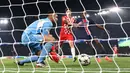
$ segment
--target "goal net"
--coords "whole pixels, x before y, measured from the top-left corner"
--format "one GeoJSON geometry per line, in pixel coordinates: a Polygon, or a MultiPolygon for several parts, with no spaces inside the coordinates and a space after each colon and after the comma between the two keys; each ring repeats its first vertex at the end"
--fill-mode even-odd
{"type": "Polygon", "coordinates": [[[130,72],[129,55],[130,51],[129,47],[130,45],[129,30],[130,32],[129,26],[130,28],[129,11],[129,6],[130,1],[128,0],[111,0],[107,1],[103,0],[1,0],[0,5],[0,72],[5,73],[17,72],[18,73],[52,73],[124,73],[122,72],[128,73],[130,72]],[[27,59],[28,57],[33,56],[30,47],[26,46],[25,46],[21,43],[21,39],[23,31],[33,22],[47,17],[48,13],[50,10],[57,14],[58,16],[58,21],[53,23],[54,25],[50,32],[50,33],[58,40],[53,42],[58,42],[58,49],[57,53],[58,53],[60,58],[60,62],[58,63],[53,62],[47,55],[45,62],[48,66],[41,68],[36,68],[36,62],[32,62],[28,63],[23,66],[20,66],[16,63],[23,59],[27,59]],[[85,66],[81,65],[80,61],[73,62],[71,51],[68,40],[63,40],[63,45],[61,48],[59,43],[61,42],[60,37],[60,32],[62,27],[62,17],[66,15],[65,9],[70,8],[72,12],[72,16],[75,20],[75,24],[79,23],[80,18],[83,18],[82,12],[85,11],[87,12],[87,14],[84,21],[86,22],[87,26],[85,26],[83,22],[81,25],[72,27],[71,30],[72,33],[74,38],[73,42],[75,47],[76,58],[78,59],[78,55],[82,54],[86,54],[90,56],[91,65],[85,66]],[[89,31],[90,33],[87,32],[89,31]]]}

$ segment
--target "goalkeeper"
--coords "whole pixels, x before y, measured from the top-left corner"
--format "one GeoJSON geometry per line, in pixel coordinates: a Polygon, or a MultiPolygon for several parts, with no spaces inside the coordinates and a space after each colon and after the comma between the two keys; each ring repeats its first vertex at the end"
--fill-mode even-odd
{"type": "MultiPolygon", "coordinates": [[[[23,60],[20,60],[18,63],[18,65],[22,66],[26,63],[34,62],[38,61],[37,62],[36,66],[38,67],[42,67],[45,66],[45,62],[44,61],[46,57],[47,54],[51,52],[52,54],[51,49],[54,43],[55,39],[50,33],[49,35],[49,31],[53,26],[52,22],[54,22],[58,20],[57,16],[58,15],[52,12],[49,12],[48,15],[48,17],[44,19],[40,19],[35,21],[28,26],[24,31],[22,35],[22,36],[21,40],[23,45],[28,47],[31,51],[31,52],[33,55],[34,56],[30,56],[30,57],[23,60]]],[[[56,52],[52,51],[55,53],[52,53],[56,55],[56,52]]]]}

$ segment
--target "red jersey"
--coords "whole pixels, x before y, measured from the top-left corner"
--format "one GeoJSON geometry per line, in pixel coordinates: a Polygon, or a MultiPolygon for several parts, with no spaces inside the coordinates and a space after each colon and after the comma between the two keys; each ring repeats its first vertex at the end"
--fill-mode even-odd
{"type": "Polygon", "coordinates": [[[73,25],[74,21],[74,18],[72,17],[70,18],[66,16],[63,16],[62,19],[62,27],[60,33],[63,34],[72,34],[71,29],[67,27],[70,26],[64,22],[66,20],[73,25]]]}
{"type": "Polygon", "coordinates": [[[84,24],[85,27],[86,25],[85,29],[88,35],[91,35],[91,31],[90,33],[88,26],[89,22],[89,20],[85,19],[82,20],[84,24]]]}

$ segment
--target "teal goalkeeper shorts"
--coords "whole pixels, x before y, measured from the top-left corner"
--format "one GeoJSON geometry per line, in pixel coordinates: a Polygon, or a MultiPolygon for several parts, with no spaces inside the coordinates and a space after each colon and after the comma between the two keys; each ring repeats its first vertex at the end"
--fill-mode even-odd
{"type": "Polygon", "coordinates": [[[42,50],[42,42],[41,44],[43,37],[41,35],[37,34],[38,35],[34,34],[30,33],[30,34],[23,32],[21,39],[23,45],[28,47],[28,49],[32,51],[30,52],[35,55],[38,53],[36,52],[40,52],[38,51],[42,50]]]}

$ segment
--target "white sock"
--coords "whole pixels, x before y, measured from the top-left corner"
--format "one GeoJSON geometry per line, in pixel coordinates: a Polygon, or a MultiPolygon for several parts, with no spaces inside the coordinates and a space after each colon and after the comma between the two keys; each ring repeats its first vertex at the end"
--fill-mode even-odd
{"type": "Polygon", "coordinates": [[[73,59],[75,56],[75,48],[71,48],[71,52],[73,59]]]}

